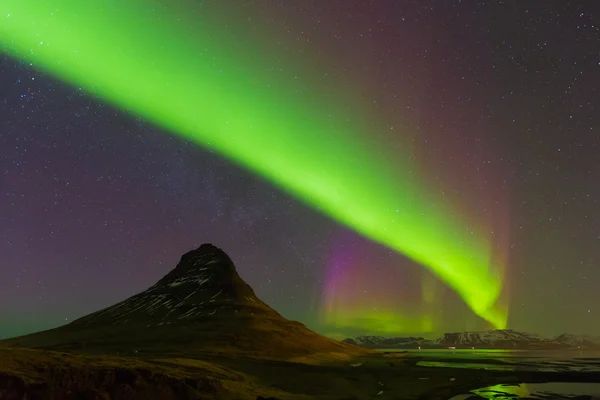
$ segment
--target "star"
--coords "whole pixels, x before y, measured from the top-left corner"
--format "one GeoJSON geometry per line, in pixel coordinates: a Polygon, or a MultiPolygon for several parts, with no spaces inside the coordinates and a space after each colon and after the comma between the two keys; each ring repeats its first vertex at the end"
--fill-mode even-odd
{"type": "MultiPolygon", "coordinates": [[[[326,2],[272,2],[204,2],[201,7],[188,7],[191,22],[207,16],[218,29],[211,39],[221,51],[231,46],[242,50],[213,54],[215,76],[226,76],[223,108],[234,108],[238,97],[257,91],[251,107],[307,111],[294,121],[304,139],[318,130],[320,140],[310,147],[301,141],[288,158],[312,159],[339,134],[341,144],[361,143],[353,158],[359,167],[336,163],[349,153],[328,152],[325,163],[309,163],[293,177],[294,183],[306,184],[307,171],[326,182],[319,190],[335,192],[340,188],[322,166],[335,165],[364,201],[393,223],[411,227],[397,242],[427,232],[424,259],[372,239],[373,232],[390,235],[391,227],[374,224],[364,231],[331,216],[332,207],[311,206],[307,200],[239,163],[220,151],[175,135],[175,129],[101,97],[97,88],[53,76],[40,62],[6,53],[0,57],[0,279],[0,337],[52,327],[121,300],[164,277],[182,254],[203,242],[213,242],[230,253],[244,279],[275,309],[322,332],[333,332],[327,318],[341,312],[357,321],[383,321],[383,309],[400,318],[415,315],[435,322],[432,329],[441,332],[491,328],[484,318],[477,317],[452,287],[426,268],[431,258],[452,259],[441,245],[456,240],[460,260],[477,260],[486,278],[499,283],[498,307],[508,311],[508,327],[543,334],[566,329],[600,335],[600,320],[590,318],[600,282],[599,225],[600,173],[596,86],[590,83],[598,71],[598,28],[591,5],[559,3],[529,9],[520,3],[510,8],[500,2],[437,2],[433,8],[420,2],[343,2],[343,7],[332,7],[326,2]],[[383,204],[356,183],[385,178],[376,189],[395,199],[393,204],[383,204]],[[425,211],[412,214],[405,204],[420,206],[425,211]]],[[[238,119],[226,110],[214,127],[248,126],[247,134],[258,140],[266,123],[283,121],[264,144],[277,154],[286,146],[280,140],[291,119],[269,114],[238,119]]],[[[176,103],[201,122],[222,111],[187,102],[184,89],[172,98],[151,99],[161,106],[176,103]]],[[[192,55],[172,60],[169,81],[176,83],[178,65],[193,69],[192,55]]],[[[335,211],[359,217],[348,198],[340,197],[335,211]]],[[[49,50],[57,43],[40,35],[31,42],[31,48],[49,50]]],[[[193,35],[200,26],[186,26],[193,51],[205,51],[193,35]]],[[[196,88],[201,72],[180,87],[196,88]]],[[[140,93],[126,93],[143,98],[156,82],[150,82],[140,93]]],[[[138,70],[140,76],[150,72],[152,59],[138,70]]]]}

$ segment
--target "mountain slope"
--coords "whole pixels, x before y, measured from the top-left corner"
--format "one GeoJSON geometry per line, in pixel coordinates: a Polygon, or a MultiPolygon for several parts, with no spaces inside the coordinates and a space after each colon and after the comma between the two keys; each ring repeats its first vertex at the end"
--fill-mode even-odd
{"type": "Polygon", "coordinates": [[[298,322],[287,320],[257,297],[252,288],[239,277],[232,261],[225,252],[210,244],[204,244],[197,249],[186,253],[175,268],[150,288],[110,307],[80,318],[65,326],[0,342],[7,345],[23,347],[125,354],[183,354],[187,356],[208,353],[237,354],[282,359],[305,356],[317,353],[341,353],[359,354],[365,351],[355,346],[333,340],[317,334],[298,322]]]}

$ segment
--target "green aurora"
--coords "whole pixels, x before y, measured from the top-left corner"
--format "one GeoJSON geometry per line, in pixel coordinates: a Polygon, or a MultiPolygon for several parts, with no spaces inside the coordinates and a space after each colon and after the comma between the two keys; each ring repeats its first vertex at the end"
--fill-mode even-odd
{"type": "MultiPolygon", "coordinates": [[[[185,9],[177,1],[170,3],[171,11],[152,9],[160,3],[129,0],[101,3],[77,0],[3,0],[0,6],[0,43],[3,51],[78,87],[99,98],[213,151],[256,173],[312,207],[370,239],[402,253],[425,266],[459,294],[473,311],[497,328],[506,327],[507,311],[496,304],[502,291],[503,265],[494,265],[492,245],[485,234],[473,234],[444,200],[434,196],[412,171],[407,151],[392,153],[370,135],[368,121],[356,124],[356,117],[341,105],[344,93],[339,92],[337,97],[323,95],[297,79],[292,69],[274,70],[269,64],[269,52],[238,40],[212,18],[191,23],[185,19],[185,9]]],[[[386,324],[385,319],[373,324],[386,324]]]]}

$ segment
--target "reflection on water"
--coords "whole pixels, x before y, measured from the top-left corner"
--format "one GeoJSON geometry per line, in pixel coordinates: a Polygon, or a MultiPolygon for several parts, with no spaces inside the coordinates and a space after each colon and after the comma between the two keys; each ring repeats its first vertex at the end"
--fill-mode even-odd
{"type": "Polygon", "coordinates": [[[491,370],[502,371],[534,371],[553,372],[576,371],[585,372],[600,371],[600,351],[547,351],[489,350],[437,350],[406,351],[407,355],[417,357],[421,360],[417,362],[418,366],[491,370]]]}
{"type": "MultiPolygon", "coordinates": [[[[501,371],[533,371],[556,372],[574,371],[589,372],[600,372],[600,351],[559,351],[527,350],[523,351],[515,350],[480,350],[476,349],[462,350],[436,350],[415,350],[405,351],[409,357],[418,357],[417,365],[423,367],[459,368],[465,369],[501,371]]],[[[579,399],[577,396],[587,396],[583,398],[600,400],[600,383],[580,383],[553,382],[549,383],[525,383],[512,385],[506,384],[497,385],[474,390],[469,393],[453,397],[451,400],[461,400],[472,399],[476,396],[483,399],[503,400],[508,399],[579,399]]]]}
{"type": "Polygon", "coordinates": [[[493,399],[498,400],[527,398],[528,399],[572,399],[578,396],[587,396],[600,397],[600,384],[596,383],[581,383],[554,382],[550,383],[524,383],[516,385],[497,385],[474,390],[467,394],[462,394],[454,397],[449,400],[465,400],[471,398],[476,395],[484,399],[493,399]]]}
{"type": "Polygon", "coordinates": [[[499,360],[501,359],[528,358],[559,359],[570,359],[579,358],[600,360],[600,351],[562,350],[557,351],[549,350],[515,350],[483,349],[458,349],[454,350],[446,349],[425,349],[421,350],[411,349],[406,350],[392,349],[382,349],[381,352],[398,352],[400,351],[412,356],[417,356],[429,358],[450,358],[473,359],[487,359],[491,358],[499,360]]]}
{"type": "Polygon", "coordinates": [[[457,368],[476,369],[480,369],[498,371],[514,371],[515,367],[511,365],[495,364],[476,363],[456,362],[450,362],[428,361],[420,361],[416,363],[418,366],[431,367],[457,368]]]}
{"type": "MultiPolygon", "coordinates": [[[[504,371],[533,371],[556,372],[575,371],[600,372],[600,351],[537,351],[477,350],[433,350],[409,351],[407,355],[418,357],[417,366],[430,367],[457,368],[479,370],[504,371]]],[[[461,400],[472,399],[476,396],[483,399],[503,400],[508,399],[580,399],[576,396],[585,396],[589,399],[600,399],[600,383],[579,383],[554,382],[550,383],[525,383],[513,385],[504,384],[492,386],[474,390],[469,393],[453,397],[452,400],[461,400]]]]}
{"type": "Polygon", "coordinates": [[[560,360],[556,361],[548,360],[543,361],[526,359],[516,360],[512,362],[504,361],[500,361],[489,359],[490,363],[476,362],[467,362],[459,360],[455,361],[449,360],[443,361],[423,360],[417,362],[417,366],[429,367],[455,368],[484,370],[493,371],[525,371],[556,372],[574,371],[583,372],[600,372],[600,362],[588,362],[584,360],[560,360]]]}

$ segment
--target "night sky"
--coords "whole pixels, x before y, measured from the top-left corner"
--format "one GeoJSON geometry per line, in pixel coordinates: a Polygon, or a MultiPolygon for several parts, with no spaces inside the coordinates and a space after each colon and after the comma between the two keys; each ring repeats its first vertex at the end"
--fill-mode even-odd
{"type": "MultiPolygon", "coordinates": [[[[310,87],[328,84],[332,102],[344,97],[369,123],[368,138],[410,160],[420,181],[455,211],[465,225],[485,227],[504,260],[504,300],[508,308],[508,327],[548,335],[565,332],[600,334],[600,110],[600,4],[596,1],[361,1],[349,0],[303,1],[184,1],[192,16],[211,16],[224,30],[253,43],[272,56],[262,62],[292,75],[310,67],[310,87]]],[[[421,316],[432,322],[428,335],[457,330],[489,329],[490,325],[473,313],[460,297],[423,266],[339,224],[258,175],[215,153],[198,146],[47,74],[29,63],[3,54],[0,65],[0,338],[57,326],[146,289],[174,267],[183,253],[208,241],[228,251],[240,273],[264,301],[289,318],[300,320],[319,332],[341,336],[362,333],[383,333],[360,325],[338,328],[327,323],[327,302],[334,301],[338,308],[377,315],[379,308],[394,309],[397,316],[421,316]],[[426,302],[422,301],[431,290],[435,295],[426,302]]],[[[421,332],[410,321],[397,335],[421,332]]]]}

